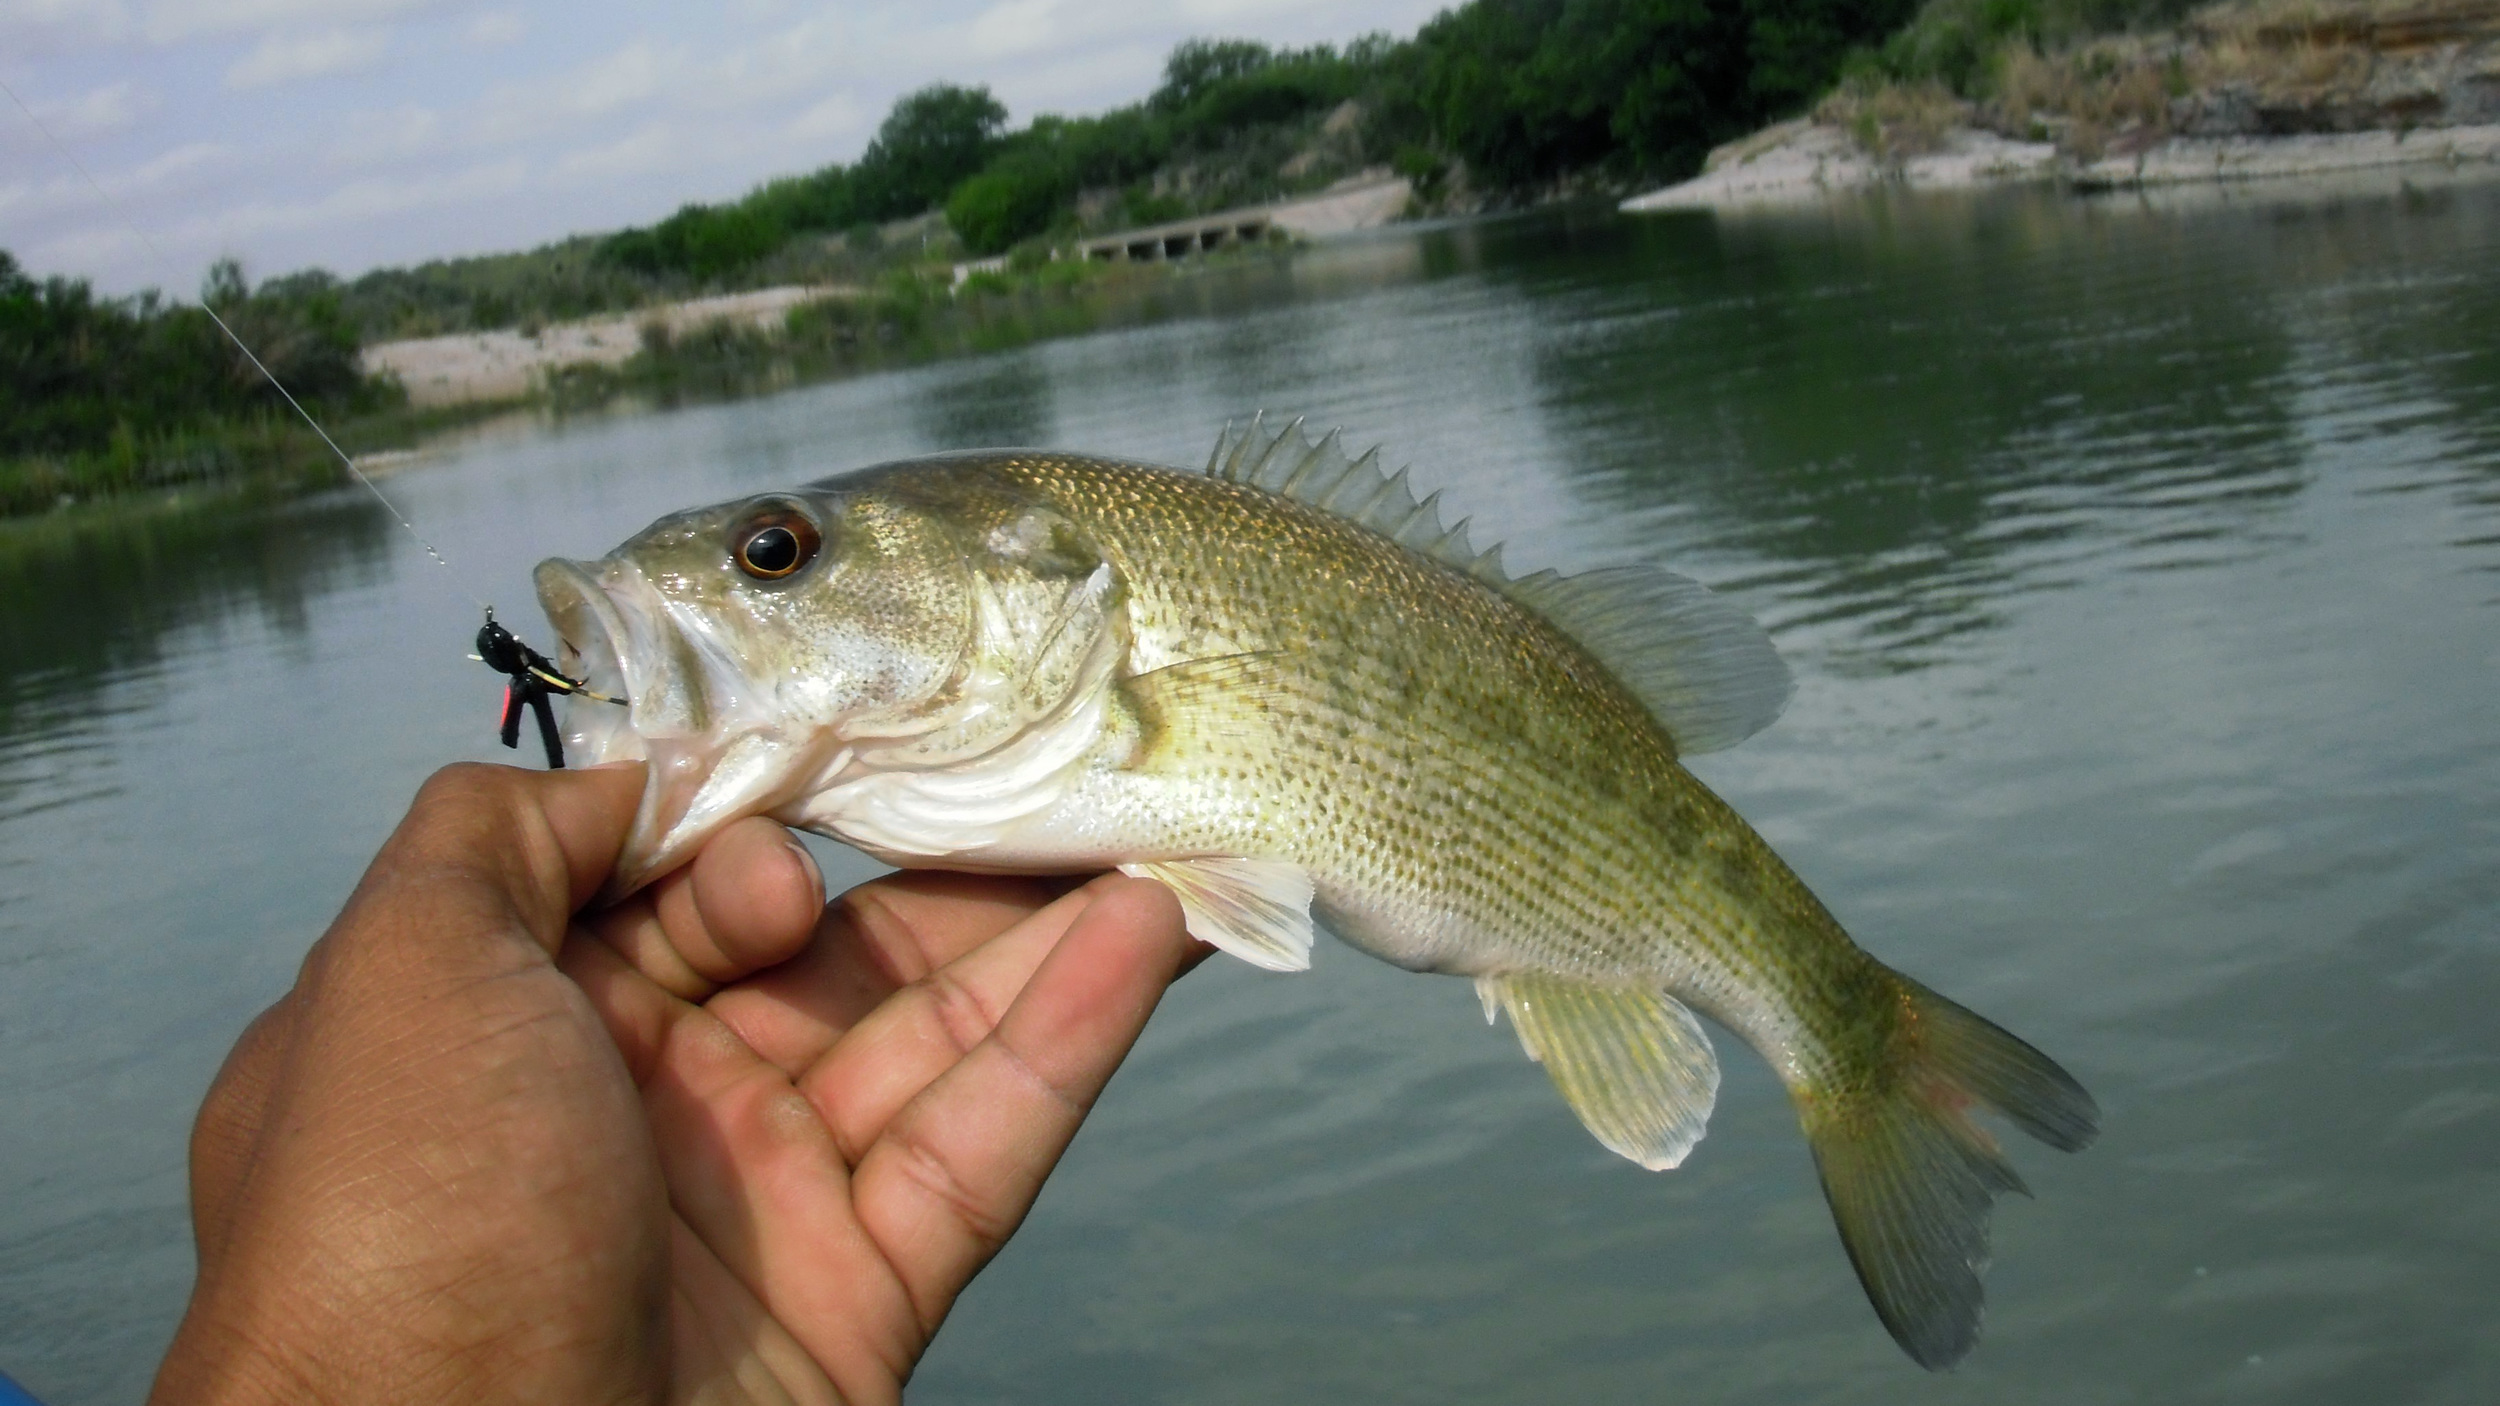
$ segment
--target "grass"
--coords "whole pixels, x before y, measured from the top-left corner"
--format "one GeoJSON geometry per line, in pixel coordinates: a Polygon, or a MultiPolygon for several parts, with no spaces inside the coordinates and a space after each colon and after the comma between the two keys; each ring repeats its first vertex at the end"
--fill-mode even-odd
{"type": "Polygon", "coordinates": [[[1006,270],[977,272],[952,287],[948,275],[899,271],[858,295],[826,298],[792,308],[778,330],[722,321],[675,335],[656,322],[644,327],[642,348],[617,367],[586,363],[561,368],[549,377],[542,399],[559,414],[590,410],[629,396],[663,405],[724,399],[944,358],[993,352],[1087,332],[1153,314],[1158,292],[1200,271],[1273,256],[1257,250],[1221,253],[1180,264],[1101,263],[1074,259],[1050,260],[1029,249],[1012,256],[1006,270]]]}
{"type": "Polygon", "coordinates": [[[1972,108],[1938,80],[1888,81],[1869,75],[1854,75],[1816,105],[1813,116],[1819,122],[1846,130],[1859,147],[1883,162],[1893,165],[1941,147],[1949,130],[1968,123],[1972,108]]]}
{"type": "MultiPolygon", "coordinates": [[[[137,431],[118,425],[104,449],[84,453],[17,456],[0,460],[0,520],[47,514],[93,504],[212,492],[283,496],[335,485],[346,477],[337,457],[304,422],[281,410],[251,417],[156,431],[137,431]]],[[[396,404],[323,424],[340,447],[352,456],[413,447],[429,436],[528,406],[528,400],[429,407],[396,404]]]]}
{"type": "MultiPolygon", "coordinates": [[[[2054,141],[2065,154],[2083,162],[2146,147],[2199,123],[2243,121],[2250,105],[2282,113],[2314,112],[2322,123],[2339,111],[2371,107],[2375,26],[2394,16],[2417,28],[2444,10],[2438,0],[2255,0],[2193,10],[2182,0],[1935,0],[1879,50],[1858,53],[1841,85],[1817,107],[1816,119],[1842,128],[1879,159],[1897,160],[1934,141],[1938,123],[1970,122],[2019,140],[2054,141]]],[[[2453,5],[2459,26],[2472,27],[2465,8],[2453,5]]]]}

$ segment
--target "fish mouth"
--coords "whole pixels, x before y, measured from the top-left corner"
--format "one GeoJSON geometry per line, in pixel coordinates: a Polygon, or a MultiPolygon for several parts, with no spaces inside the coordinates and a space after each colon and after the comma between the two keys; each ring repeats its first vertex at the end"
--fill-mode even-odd
{"type": "Polygon", "coordinates": [[[537,567],[536,582],[541,604],[558,640],[558,670],[583,684],[588,693],[620,701],[612,703],[578,693],[564,699],[561,726],[565,755],[573,766],[648,759],[648,747],[631,714],[632,702],[643,693],[626,671],[626,658],[650,658],[649,649],[619,648],[618,640],[633,640],[634,633],[621,610],[582,563],[553,558],[537,567]]]}
{"type": "Polygon", "coordinates": [[[574,694],[565,700],[562,730],[568,760],[579,767],[626,761],[646,762],[645,794],[598,901],[617,902],[684,863],[721,827],[745,815],[769,813],[791,799],[819,767],[821,744],[777,726],[751,684],[740,676],[733,650],[703,629],[701,620],[684,620],[631,562],[549,559],[534,574],[540,601],[560,643],[559,668],[594,692],[630,701],[626,706],[574,694]]]}
{"type": "Polygon", "coordinates": [[[683,677],[684,650],[674,647],[664,601],[632,564],[610,560],[582,562],[556,558],[542,562],[535,571],[536,591],[559,644],[558,667],[594,692],[625,701],[623,706],[577,694],[563,700],[561,728],[567,761],[578,768],[631,760],[647,763],[644,795],[599,901],[611,904],[642,888],[689,857],[709,831],[689,836],[678,834],[720,751],[703,730],[702,679],[683,677]]]}
{"type": "Polygon", "coordinates": [[[561,723],[567,761],[576,767],[649,758],[646,730],[666,732],[656,715],[660,682],[651,676],[650,661],[663,657],[657,622],[647,610],[626,608],[612,592],[608,580],[619,575],[612,564],[551,559],[539,564],[534,577],[541,605],[558,641],[557,668],[584,684],[589,693],[621,701],[616,704],[578,693],[564,699],[561,723]]]}

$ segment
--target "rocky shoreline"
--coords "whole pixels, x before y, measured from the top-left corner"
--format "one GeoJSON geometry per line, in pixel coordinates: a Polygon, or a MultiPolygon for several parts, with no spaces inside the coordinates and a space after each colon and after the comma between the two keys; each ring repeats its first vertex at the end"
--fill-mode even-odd
{"type": "Polygon", "coordinates": [[[1948,129],[1935,149],[1904,157],[1880,159],[1839,130],[1800,119],[1722,148],[1699,178],[1622,201],[1622,210],[1641,212],[1809,202],[1830,196],[1886,190],[1957,190],[2021,183],[2052,184],[2080,191],[2139,189],[2207,183],[2325,177],[2402,167],[2500,175],[2500,124],[2422,130],[2318,133],[2268,137],[2170,137],[2141,149],[2081,162],[2049,142],[2021,142],[1972,126],[1948,129]]]}
{"type": "Polygon", "coordinates": [[[1726,208],[1887,189],[1957,189],[2042,181],[2085,192],[2432,169],[2474,175],[2500,171],[2500,0],[2240,0],[2199,10],[2174,30],[2101,36],[2045,55],[2023,44],[1999,51],[1985,100],[1963,100],[1934,83],[1846,83],[1804,117],[1718,148],[1695,179],[1622,202],[1626,211],[1726,208]]]}
{"type": "MultiPolygon", "coordinates": [[[[429,408],[522,401],[544,389],[552,375],[578,367],[618,368],[654,341],[661,344],[720,327],[772,335],[781,330],[794,308],[829,299],[861,299],[868,291],[854,286],[777,286],[661,305],[636,311],[518,330],[508,329],[378,343],[363,349],[359,365],[366,374],[397,377],[414,406],[429,408]]],[[[1411,183],[1384,170],[1362,172],[1313,195],[1248,211],[1291,238],[1315,242],[1379,227],[1404,215],[1414,197],[1411,183]]],[[[1004,269],[1005,258],[955,265],[954,284],[962,286],[967,272],[1004,269]]]]}

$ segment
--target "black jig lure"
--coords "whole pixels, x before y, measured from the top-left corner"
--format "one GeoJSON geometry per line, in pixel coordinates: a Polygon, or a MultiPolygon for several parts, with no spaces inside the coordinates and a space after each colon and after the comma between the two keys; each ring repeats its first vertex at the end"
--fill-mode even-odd
{"type": "Polygon", "coordinates": [[[491,607],[485,611],[485,621],[476,637],[476,657],[509,678],[500,724],[500,739],[505,747],[517,749],[523,710],[534,712],[550,770],[566,767],[550,700],[551,695],[576,695],[624,707],[629,700],[603,695],[558,670],[553,662],[527,645],[494,619],[491,607]]]}

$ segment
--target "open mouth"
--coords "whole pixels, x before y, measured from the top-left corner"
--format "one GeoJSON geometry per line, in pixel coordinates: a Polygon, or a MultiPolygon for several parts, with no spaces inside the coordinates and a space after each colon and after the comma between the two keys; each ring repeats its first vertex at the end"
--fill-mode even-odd
{"type": "MultiPolygon", "coordinates": [[[[582,563],[550,558],[535,573],[541,604],[555,631],[559,646],[557,664],[566,675],[582,681],[590,692],[610,699],[631,700],[641,696],[628,665],[634,635],[615,602],[582,563]]],[[[633,724],[637,709],[575,694],[564,701],[562,728],[566,756],[574,766],[592,766],[607,762],[648,759],[647,743],[633,724]]]]}
{"type": "Polygon", "coordinates": [[[566,700],[562,728],[567,756],[576,767],[635,760],[648,764],[645,792],[601,897],[612,903],[686,861],[708,836],[739,816],[769,812],[805,777],[810,748],[752,712],[727,645],[672,610],[632,562],[549,559],[534,574],[540,602],[559,640],[559,667],[598,694],[632,700],[629,708],[575,694],[566,700]]]}

